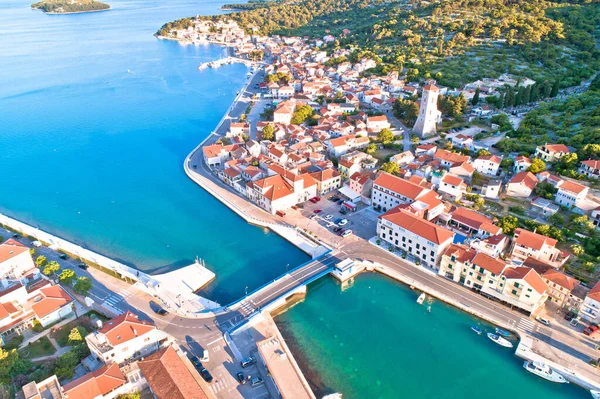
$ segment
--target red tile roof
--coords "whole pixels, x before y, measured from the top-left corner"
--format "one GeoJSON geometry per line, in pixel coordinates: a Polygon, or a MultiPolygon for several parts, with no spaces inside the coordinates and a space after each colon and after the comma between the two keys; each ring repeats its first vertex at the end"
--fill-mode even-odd
{"type": "Polygon", "coordinates": [[[578,280],[563,273],[557,270],[547,270],[542,276],[543,278],[548,280],[566,289],[570,292],[579,284],[578,280]]]}
{"type": "Polygon", "coordinates": [[[535,188],[538,182],[538,178],[536,176],[529,172],[525,171],[518,173],[509,181],[509,184],[522,184],[532,190],[535,188]]]}
{"type": "Polygon", "coordinates": [[[175,350],[171,346],[155,353],[149,356],[144,360],[137,363],[147,381],[154,395],[158,399],[207,399],[207,395],[203,391],[175,350]]]}
{"type": "Polygon", "coordinates": [[[515,242],[520,245],[537,250],[541,250],[544,244],[545,244],[551,247],[555,247],[557,243],[557,240],[520,228],[517,228],[513,234],[517,237],[515,242]]]}
{"type": "Polygon", "coordinates": [[[392,175],[382,171],[373,183],[408,198],[415,200],[425,193],[429,191],[429,189],[404,179],[392,175]]]}
{"type": "Polygon", "coordinates": [[[558,186],[559,190],[564,190],[577,194],[579,194],[585,190],[589,189],[589,187],[567,180],[565,180],[559,187],[558,186]]]}
{"type": "Polygon", "coordinates": [[[28,252],[28,248],[11,239],[1,244],[0,245],[0,263],[2,263],[25,252],[28,252]]]}
{"type": "Polygon", "coordinates": [[[588,297],[599,302],[600,302],[600,280],[599,282],[595,284],[595,285],[589,292],[587,296],[588,297]]]}
{"type": "Polygon", "coordinates": [[[472,263],[477,266],[481,267],[490,272],[499,276],[507,265],[505,263],[484,253],[478,253],[473,260],[472,263]]]}
{"type": "Polygon", "coordinates": [[[113,364],[103,367],[93,372],[87,374],[65,385],[63,388],[69,399],[94,399],[102,396],[125,384],[127,381],[117,364],[113,364]]]}
{"type": "Polygon", "coordinates": [[[379,217],[405,229],[438,245],[446,242],[454,237],[454,233],[451,231],[412,214],[405,210],[397,206],[379,217]]]}
{"type": "Polygon", "coordinates": [[[38,318],[42,318],[47,315],[59,309],[72,302],[73,302],[73,298],[58,285],[48,287],[40,289],[40,295],[29,300],[29,303],[32,309],[38,318]]]}
{"type": "Polygon", "coordinates": [[[107,322],[98,332],[104,334],[107,340],[113,347],[126,342],[139,336],[141,336],[157,328],[152,323],[140,320],[137,315],[129,311],[107,322]]]}
{"type": "Polygon", "coordinates": [[[477,252],[471,248],[463,245],[455,244],[451,244],[445,252],[444,255],[448,257],[454,256],[458,262],[462,263],[469,262],[477,255],[477,252]]]}
{"type": "Polygon", "coordinates": [[[516,268],[509,267],[504,271],[503,275],[508,279],[524,280],[526,282],[536,291],[542,295],[548,288],[546,284],[536,271],[534,269],[527,267],[514,267],[516,268]]]}

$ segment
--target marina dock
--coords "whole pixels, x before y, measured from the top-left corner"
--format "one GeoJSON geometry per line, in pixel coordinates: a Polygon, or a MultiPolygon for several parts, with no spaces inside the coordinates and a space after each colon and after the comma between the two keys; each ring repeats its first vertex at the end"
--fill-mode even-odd
{"type": "Polygon", "coordinates": [[[229,56],[224,58],[208,62],[202,63],[198,66],[198,70],[203,70],[207,68],[217,68],[224,65],[236,63],[240,63],[250,67],[256,64],[252,61],[236,57],[229,56]]]}

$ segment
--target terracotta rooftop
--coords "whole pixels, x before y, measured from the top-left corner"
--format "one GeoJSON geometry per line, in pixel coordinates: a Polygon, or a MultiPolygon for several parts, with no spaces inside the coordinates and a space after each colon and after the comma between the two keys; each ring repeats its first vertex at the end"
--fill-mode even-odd
{"type": "Polygon", "coordinates": [[[506,266],[505,263],[484,253],[478,253],[473,260],[472,263],[494,274],[500,275],[506,266]]]}
{"type": "Polygon", "coordinates": [[[547,270],[542,276],[543,278],[548,280],[566,289],[570,292],[579,284],[579,281],[574,278],[567,275],[557,270],[547,270]]]}
{"type": "Polygon", "coordinates": [[[14,240],[10,239],[0,245],[0,263],[2,263],[17,256],[29,251],[29,249],[14,240]]]}
{"type": "Polygon", "coordinates": [[[503,275],[508,279],[512,279],[523,280],[529,284],[534,290],[541,294],[547,290],[547,285],[535,270],[531,268],[527,267],[509,267],[504,271],[503,275]]]}
{"type": "Polygon", "coordinates": [[[559,190],[564,190],[577,194],[579,194],[584,191],[589,189],[589,187],[567,180],[565,180],[559,187],[558,186],[559,190]]]}
{"type": "Polygon", "coordinates": [[[40,289],[40,294],[28,301],[32,309],[38,318],[41,318],[57,310],[73,301],[72,297],[58,285],[52,286],[40,289]]]}
{"type": "Polygon", "coordinates": [[[541,250],[544,244],[554,248],[557,244],[557,240],[520,228],[517,228],[514,233],[516,237],[515,243],[523,246],[537,250],[541,250]]]}
{"type": "Polygon", "coordinates": [[[103,367],[93,372],[87,374],[65,385],[63,389],[69,399],[94,399],[107,394],[117,388],[125,384],[127,381],[116,363],[103,367]]]}
{"type": "Polygon", "coordinates": [[[532,190],[535,188],[538,182],[538,178],[536,176],[529,172],[525,171],[518,173],[509,181],[509,184],[522,184],[532,190]]]}
{"type": "Polygon", "coordinates": [[[398,207],[397,206],[379,217],[405,229],[438,245],[446,242],[454,237],[454,233],[451,231],[419,217],[414,215],[411,213],[398,207]]]}
{"type": "Polygon", "coordinates": [[[382,171],[373,183],[377,185],[408,198],[415,200],[429,191],[429,189],[404,179],[392,175],[382,171]]]}
{"type": "Polygon", "coordinates": [[[170,346],[149,356],[145,360],[137,362],[139,367],[147,381],[154,395],[158,399],[207,399],[207,395],[203,391],[194,377],[186,366],[184,362],[173,348],[170,346]]]}
{"type": "Polygon", "coordinates": [[[129,311],[105,323],[103,327],[97,332],[104,334],[107,340],[113,347],[145,334],[150,331],[157,328],[150,322],[140,320],[137,315],[129,311]]]}

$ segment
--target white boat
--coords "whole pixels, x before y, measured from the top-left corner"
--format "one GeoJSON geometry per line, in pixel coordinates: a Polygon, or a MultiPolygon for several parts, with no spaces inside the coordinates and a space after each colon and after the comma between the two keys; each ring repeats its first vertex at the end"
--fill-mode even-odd
{"type": "Polygon", "coordinates": [[[487,335],[489,339],[493,341],[499,345],[509,348],[513,348],[513,344],[509,341],[502,337],[496,334],[490,333],[487,334],[487,335]]]}
{"type": "Polygon", "coordinates": [[[427,294],[423,293],[418,297],[417,302],[418,304],[422,304],[424,301],[426,297],[426,295],[427,294]]]}
{"type": "Polygon", "coordinates": [[[600,390],[590,390],[590,392],[593,398],[596,399],[600,399],[600,390]]]}
{"type": "Polygon", "coordinates": [[[342,394],[340,393],[335,393],[331,394],[325,396],[324,395],[322,399],[342,399],[342,394]]]}
{"type": "Polygon", "coordinates": [[[531,373],[543,378],[549,381],[559,383],[568,383],[568,381],[560,374],[554,370],[544,363],[540,362],[532,361],[525,361],[523,365],[524,368],[531,373]]]}

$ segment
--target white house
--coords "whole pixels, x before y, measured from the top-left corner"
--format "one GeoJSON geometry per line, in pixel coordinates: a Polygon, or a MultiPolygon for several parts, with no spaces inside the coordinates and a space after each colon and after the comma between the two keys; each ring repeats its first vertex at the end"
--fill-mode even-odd
{"type": "Polygon", "coordinates": [[[140,319],[133,313],[129,311],[105,323],[103,327],[97,331],[90,334],[85,337],[87,345],[94,356],[105,364],[117,363],[119,366],[129,360],[137,359],[151,354],[157,351],[159,346],[159,341],[164,338],[164,334],[158,330],[154,324],[140,319]]]}
{"type": "Polygon", "coordinates": [[[426,185],[426,181],[422,180],[420,184],[394,176],[385,172],[381,172],[373,182],[373,186],[371,199],[373,206],[380,207],[384,212],[401,204],[410,204],[431,191],[426,185]]]}
{"type": "Polygon", "coordinates": [[[29,248],[13,239],[9,239],[0,245],[0,279],[19,280],[33,277],[39,273],[39,269],[35,265],[29,252],[29,248]]]}
{"type": "Polygon", "coordinates": [[[529,172],[519,172],[510,180],[506,186],[506,191],[509,196],[516,197],[520,197],[525,198],[530,196],[537,185],[538,179],[536,176],[529,172]]]}
{"type": "Polygon", "coordinates": [[[596,323],[600,323],[600,281],[589,291],[582,305],[580,314],[583,319],[590,322],[596,323]]]}
{"type": "Polygon", "coordinates": [[[490,155],[486,156],[481,156],[476,159],[473,163],[473,168],[480,173],[491,176],[496,176],[498,173],[502,159],[502,158],[495,155],[490,155]]]}
{"type": "Polygon", "coordinates": [[[367,129],[374,132],[378,132],[384,129],[384,128],[388,128],[389,129],[391,125],[390,124],[386,116],[385,115],[382,115],[378,116],[373,116],[367,117],[367,129]]]}
{"type": "Polygon", "coordinates": [[[558,248],[556,248],[557,240],[551,238],[543,235],[519,228],[517,228],[514,233],[512,253],[513,258],[524,262],[529,257],[531,257],[557,267],[561,265],[560,260],[562,254],[558,248]]]}
{"type": "Polygon", "coordinates": [[[448,197],[453,201],[460,200],[467,190],[467,184],[460,178],[456,176],[449,174],[445,174],[442,178],[439,185],[438,192],[442,193],[448,197]]]}
{"type": "Polygon", "coordinates": [[[578,173],[582,174],[589,178],[594,179],[600,179],[600,160],[586,160],[581,162],[581,164],[578,170],[578,173]]]}
{"type": "Polygon", "coordinates": [[[517,173],[524,171],[527,171],[528,169],[531,165],[531,161],[528,157],[524,156],[517,156],[515,159],[513,167],[514,172],[517,173]]]}
{"type": "Polygon", "coordinates": [[[28,303],[42,326],[45,327],[55,322],[72,314],[73,310],[72,309],[73,298],[63,289],[58,284],[40,289],[38,294],[29,300],[28,303]]]}
{"type": "Polygon", "coordinates": [[[589,191],[589,187],[568,180],[564,180],[559,186],[554,201],[558,204],[570,208],[576,206],[581,202],[584,201],[589,191]]]}
{"type": "Polygon", "coordinates": [[[538,146],[536,149],[535,156],[542,159],[547,162],[555,162],[571,152],[570,151],[565,144],[546,144],[542,146],[538,146]]]}
{"type": "Polygon", "coordinates": [[[408,259],[436,270],[440,257],[448,246],[452,244],[454,233],[449,230],[435,224],[415,215],[409,211],[396,207],[380,216],[377,225],[377,234],[380,239],[397,248],[405,253],[408,259]]]}

